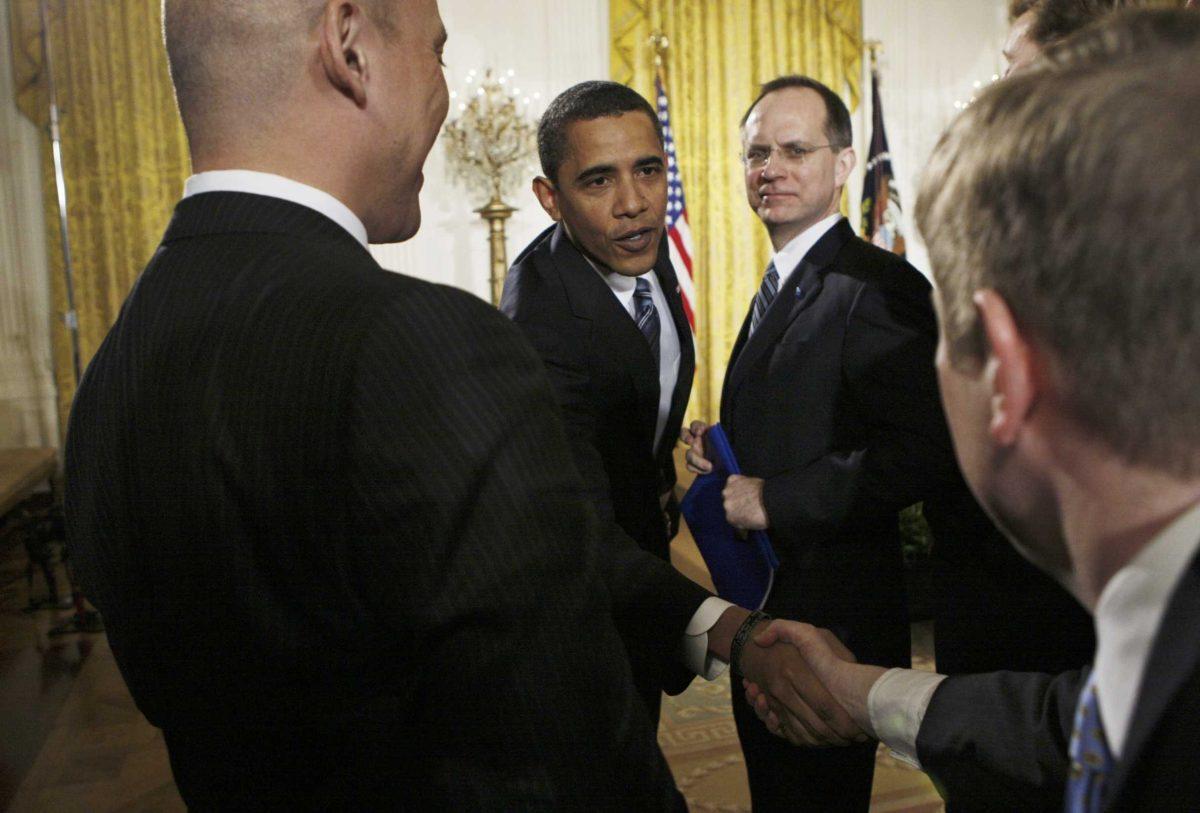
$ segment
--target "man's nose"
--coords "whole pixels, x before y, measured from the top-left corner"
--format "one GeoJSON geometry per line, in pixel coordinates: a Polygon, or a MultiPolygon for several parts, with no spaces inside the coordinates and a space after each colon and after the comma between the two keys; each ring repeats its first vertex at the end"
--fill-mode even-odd
{"type": "Polygon", "coordinates": [[[776,152],[772,152],[770,157],[760,170],[760,178],[764,181],[768,181],[783,177],[784,172],[783,163],[776,152]]]}
{"type": "Polygon", "coordinates": [[[614,215],[618,217],[632,217],[640,214],[648,208],[648,200],[646,196],[637,184],[632,182],[624,182],[619,185],[614,203],[614,215]]]}

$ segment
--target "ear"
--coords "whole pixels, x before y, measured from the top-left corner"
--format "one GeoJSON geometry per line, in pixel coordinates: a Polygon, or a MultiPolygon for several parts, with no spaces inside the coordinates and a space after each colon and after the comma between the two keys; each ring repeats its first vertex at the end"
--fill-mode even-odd
{"type": "Polygon", "coordinates": [[[558,203],[558,193],[553,183],[545,177],[539,176],[532,181],[532,190],[544,210],[555,222],[559,222],[562,218],[558,203]]]}
{"type": "Polygon", "coordinates": [[[856,164],[856,155],[853,149],[848,147],[840,152],[836,157],[835,170],[835,186],[839,187],[844,186],[848,179],[856,164]]]}
{"type": "Polygon", "coordinates": [[[319,23],[319,40],[321,61],[327,79],[337,90],[350,99],[360,108],[366,105],[367,60],[362,42],[365,19],[364,11],[355,3],[344,0],[328,0],[319,23]]]}
{"type": "Polygon", "coordinates": [[[973,299],[990,346],[990,355],[985,372],[992,390],[990,432],[994,441],[1001,446],[1013,445],[1029,417],[1038,395],[1038,385],[1034,367],[1034,348],[1021,332],[1006,302],[994,289],[981,289],[974,294],[973,299]]]}

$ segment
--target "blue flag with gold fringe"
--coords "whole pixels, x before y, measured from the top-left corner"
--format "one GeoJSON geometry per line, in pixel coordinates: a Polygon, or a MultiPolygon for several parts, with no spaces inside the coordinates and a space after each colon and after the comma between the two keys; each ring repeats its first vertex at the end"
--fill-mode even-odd
{"type": "Polygon", "coordinates": [[[884,122],[883,110],[880,97],[878,71],[872,68],[872,88],[873,110],[872,135],[866,165],[861,207],[862,215],[862,230],[864,238],[876,245],[901,256],[905,256],[905,243],[902,226],[902,214],[899,195],[895,182],[884,122]]]}

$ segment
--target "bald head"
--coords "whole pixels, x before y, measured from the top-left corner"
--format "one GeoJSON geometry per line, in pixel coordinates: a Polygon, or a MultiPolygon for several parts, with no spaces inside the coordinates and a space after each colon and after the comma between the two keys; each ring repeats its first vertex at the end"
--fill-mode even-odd
{"type": "Polygon", "coordinates": [[[184,125],[191,141],[203,140],[210,129],[223,128],[226,120],[237,120],[268,108],[298,76],[305,55],[301,45],[322,11],[322,0],[256,0],[252,2],[231,2],[227,0],[163,0],[163,30],[171,76],[184,125]]]}
{"type": "Polygon", "coordinates": [[[245,169],[283,176],[327,192],[346,204],[363,222],[373,243],[408,239],[420,225],[419,194],[423,180],[422,168],[447,113],[448,97],[441,58],[447,36],[435,0],[164,0],[164,37],[181,115],[187,132],[194,171],[245,169]]]}
{"type": "MultiPolygon", "coordinates": [[[[232,127],[253,128],[272,111],[302,77],[313,48],[307,48],[329,0],[163,0],[163,32],[170,70],[183,123],[192,142],[205,139],[212,130],[227,131],[232,127]]],[[[375,22],[387,26],[392,25],[394,0],[355,0],[375,22]]]]}

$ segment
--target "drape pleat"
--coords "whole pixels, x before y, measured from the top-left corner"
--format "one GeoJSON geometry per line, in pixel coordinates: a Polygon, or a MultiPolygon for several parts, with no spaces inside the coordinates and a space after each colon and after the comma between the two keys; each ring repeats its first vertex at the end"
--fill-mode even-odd
{"type": "MultiPolygon", "coordinates": [[[[190,169],[186,141],[174,101],[161,40],[160,0],[50,0],[49,9],[51,52],[60,108],[63,157],[68,198],[68,217],[83,365],[87,363],[105,336],[130,288],[158,242],[190,169]]],[[[40,127],[48,122],[48,109],[37,0],[10,0],[14,80],[19,109],[40,127]]],[[[53,301],[59,314],[66,309],[59,217],[49,139],[43,145],[43,183],[53,301]]],[[[69,335],[60,320],[54,329],[53,344],[60,413],[64,421],[74,390],[69,335]]]]}

